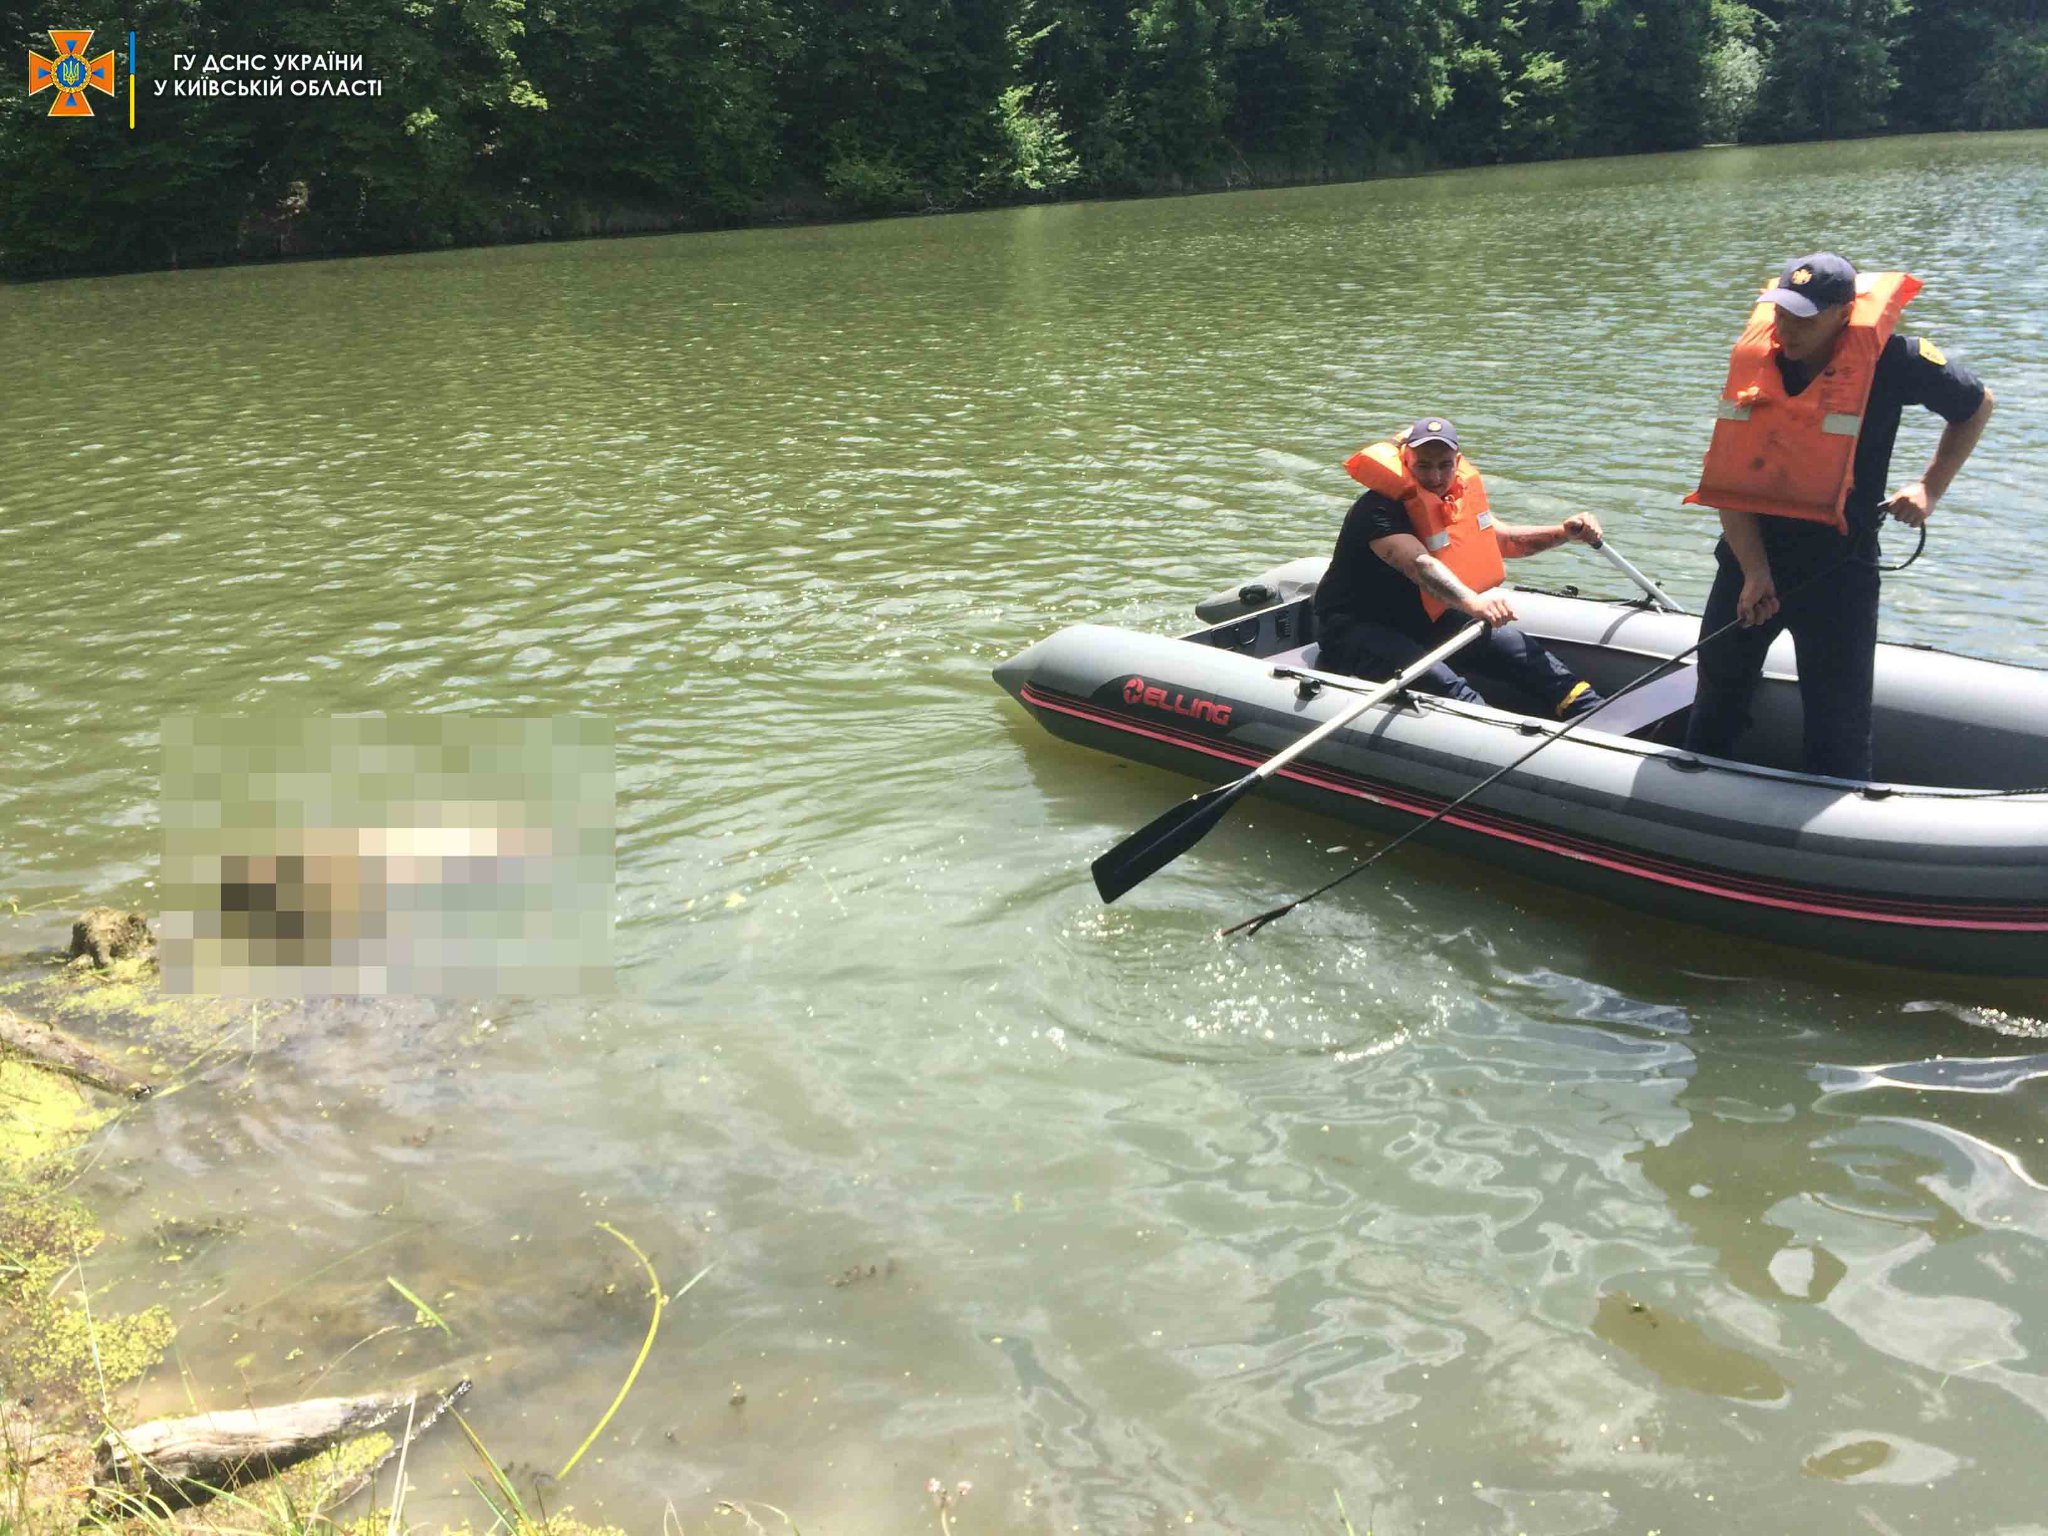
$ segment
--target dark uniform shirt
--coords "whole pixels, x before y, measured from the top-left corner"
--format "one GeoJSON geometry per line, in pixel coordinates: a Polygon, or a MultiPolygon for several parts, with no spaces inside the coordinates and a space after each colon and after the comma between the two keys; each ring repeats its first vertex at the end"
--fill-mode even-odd
{"type": "MultiPolygon", "coordinates": [[[[1953,424],[1970,418],[1983,403],[1984,385],[1967,369],[1949,362],[1927,341],[1894,333],[1881,354],[1873,375],[1854,458],[1852,486],[1845,505],[1852,559],[1875,565],[1878,560],[1878,535],[1895,441],[1905,405],[1923,405],[1953,424]]],[[[1778,516],[1759,516],[1758,521],[1775,578],[1784,579],[1838,559],[1844,554],[1841,537],[1828,525],[1778,516]]],[[[1811,366],[1792,363],[1780,356],[1776,359],[1788,391],[1800,394],[1814,378],[1811,366]]]]}
{"type": "Polygon", "coordinates": [[[1427,636],[1431,625],[1416,585],[1376,555],[1370,547],[1373,541],[1394,534],[1414,532],[1403,504],[1379,492],[1367,490],[1354,502],[1343,522],[1329,567],[1316,588],[1314,606],[1320,628],[1353,620],[1384,624],[1418,640],[1427,636]]]}

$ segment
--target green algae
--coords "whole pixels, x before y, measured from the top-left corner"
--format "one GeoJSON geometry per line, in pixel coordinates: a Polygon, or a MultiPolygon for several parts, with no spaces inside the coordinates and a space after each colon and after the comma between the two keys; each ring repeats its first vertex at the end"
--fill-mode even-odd
{"type": "Polygon", "coordinates": [[[0,1181],[15,1183],[24,1179],[36,1164],[71,1147],[108,1118],[83,1089],[62,1076],[0,1054],[0,1181]]]}
{"type": "Polygon", "coordinates": [[[104,1237],[84,1207],[66,1191],[71,1153],[86,1134],[110,1117],[67,1080],[16,1060],[0,1060],[0,1356],[6,1363],[0,1378],[10,1393],[79,1404],[103,1401],[107,1391],[136,1379],[160,1358],[176,1329],[161,1306],[131,1315],[94,1310],[88,1280],[90,1258],[104,1237]]]}
{"type": "Polygon", "coordinates": [[[125,1315],[94,1306],[89,1279],[91,1258],[104,1238],[85,1207],[69,1193],[75,1151],[112,1113],[71,1080],[21,1060],[0,1055],[0,1388],[9,1402],[35,1405],[35,1424],[20,1420],[25,1432],[47,1435],[34,1460],[18,1455],[10,1431],[0,1475],[0,1532],[58,1531],[75,1524],[82,1510],[80,1486],[85,1475],[84,1429],[106,1410],[112,1391],[137,1379],[160,1358],[176,1330],[161,1306],[125,1315]]]}
{"type": "MultiPolygon", "coordinates": [[[[8,1355],[7,1390],[48,1398],[77,1398],[86,1403],[136,1380],[160,1359],[177,1331],[167,1310],[158,1305],[133,1314],[98,1313],[90,1304],[83,1261],[101,1237],[78,1212],[60,1209],[34,1236],[56,1238],[70,1253],[28,1253],[7,1287],[0,1289],[0,1347],[8,1355]]],[[[21,1239],[20,1229],[0,1216],[0,1243],[21,1239]]]]}
{"type": "Polygon", "coordinates": [[[45,953],[0,961],[0,1002],[66,1030],[81,1030],[111,1052],[127,1056],[127,1065],[139,1075],[162,1077],[176,1067],[231,1043],[258,1043],[263,1025],[289,1011],[285,1002],[165,993],[153,955],[121,958],[103,970],[45,953]]]}

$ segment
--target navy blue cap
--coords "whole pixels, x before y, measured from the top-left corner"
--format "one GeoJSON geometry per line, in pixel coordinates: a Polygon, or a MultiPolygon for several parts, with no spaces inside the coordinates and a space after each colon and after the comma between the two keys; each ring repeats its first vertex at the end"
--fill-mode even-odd
{"type": "Polygon", "coordinates": [[[1449,419],[1441,417],[1427,417],[1418,420],[1410,426],[1403,438],[1403,445],[1411,448],[1425,442],[1440,442],[1451,446],[1455,450],[1460,446],[1456,428],[1449,419]]]}
{"type": "Polygon", "coordinates": [[[1774,286],[1765,290],[1759,297],[1797,316],[1811,317],[1823,309],[1849,302],[1855,297],[1857,274],[1852,264],[1837,255],[1821,252],[1794,260],[1785,266],[1774,286]]]}

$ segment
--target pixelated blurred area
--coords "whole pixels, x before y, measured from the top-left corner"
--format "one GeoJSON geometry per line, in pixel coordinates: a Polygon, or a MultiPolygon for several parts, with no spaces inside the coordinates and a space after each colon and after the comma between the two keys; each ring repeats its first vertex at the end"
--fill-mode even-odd
{"type": "Polygon", "coordinates": [[[440,715],[289,718],[178,716],[164,721],[162,974],[168,992],[249,997],[417,994],[450,997],[592,995],[612,990],[611,917],[614,876],[615,785],[611,723],[591,716],[536,718],[440,715]]]}

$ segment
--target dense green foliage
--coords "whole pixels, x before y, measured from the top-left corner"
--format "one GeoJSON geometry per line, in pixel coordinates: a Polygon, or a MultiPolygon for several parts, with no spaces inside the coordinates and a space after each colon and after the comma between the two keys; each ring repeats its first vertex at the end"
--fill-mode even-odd
{"type": "MultiPolygon", "coordinates": [[[[127,132],[125,101],[96,100],[96,119],[48,120],[48,95],[0,109],[0,265],[14,276],[144,267],[281,253],[378,250],[540,235],[697,226],[764,218],[954,208],[1025,199],[1349,177],[1430,166],[1685,148],[1712,141],[2048,125],[2048,0],[531,0],[136,0],[93,44],[122,49],[129,26],[141,36],[139,129],[127,132]],[[382,86],[376,99],[174,96],[174,54],[357,53],[382,86]]],[[[17,47],[49,48],[39,15],[5,30],[17,47]]]]}

